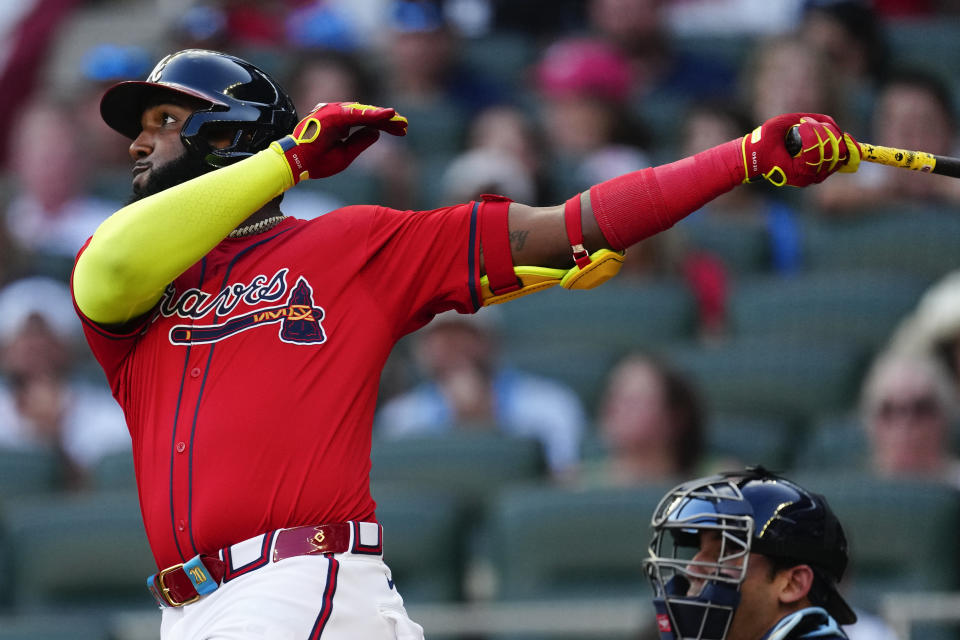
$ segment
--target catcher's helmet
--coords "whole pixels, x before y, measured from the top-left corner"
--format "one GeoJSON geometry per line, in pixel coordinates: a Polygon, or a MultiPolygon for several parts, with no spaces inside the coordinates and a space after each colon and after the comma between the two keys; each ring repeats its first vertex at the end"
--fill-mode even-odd
{"type": "Polygon", "coordinates": [[[857,617],[836,589],[848,562],[847,543],[842,527],[823,497],[759,467],[692,480],[674,488],[662,499],[652,518],[653,535],[645,565],[653,590],[659,628],[663,639],[723,640],[739,602],[739,591],[746,574],[750,552],[793,563],[810,565],[816,577],[809,596],[814,605],[823,606],[840,624],[852,624],[857,617]],[[709,531],[720,533],[721,547],[718,558],[705,561],[693,560],[700,544],[700,533],[709,531]],[[698,595],[687,595],[691,578],[705,584],[698,595]]]}
{"type": "Polygon", "coordinates": [[[204,101],[207,105],[196,111],[184,122],[180,136],[189,152],[202,154],[208,164],[218,167],[237,161],[265,148],[273,141],[291,133],[298,120],[293,101],[274,79],[259,68],[241,59],[215,51],[190,49],[166,56],[154,68],[145,81],[129,81],[118,83],[106,91],[100,105],[101,115],[109,126],[133,140],[141,131],[140,119],[147,104],[159,94],[188,96],[204,101]],[[231,145],[223,149],[212,148],[204,136],[212,125],[237,129],[231,145]]]}

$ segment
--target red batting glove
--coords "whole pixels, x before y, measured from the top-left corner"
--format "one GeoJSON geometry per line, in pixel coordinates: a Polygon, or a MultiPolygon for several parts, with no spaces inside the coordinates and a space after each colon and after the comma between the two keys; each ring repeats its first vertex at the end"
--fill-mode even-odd
{"type": "Polygon", "coordinates": [[[292,134],[272,143],[271,148],[283,155],[289,164],[294,185],[303,179],[316,179],[334,175],[349,166],[356,157],[378,139],[380,130],[399,136],[406,135],[407,119],[390,108],[383,108],[351,102],[319,103],[311,113],[298,123],[292,134]],[[351,127],[363,128],[348,136],[351,127]]]}
{"type": "Polygon", "coordinates": [[[800,187],[821,182],[836,171],[855,172],[860,163],[860,145],[848,134],[842,132],[831,116],[820,114],[791,113],[772,118],[743,138],[741,146],[743,157],[746,183],[764,179],[778,186],[788,185],[800,187]],[[800,149],[794,156],[788,151],[785,142],[787,135],[796,126],[801,142],[800,149]]]}

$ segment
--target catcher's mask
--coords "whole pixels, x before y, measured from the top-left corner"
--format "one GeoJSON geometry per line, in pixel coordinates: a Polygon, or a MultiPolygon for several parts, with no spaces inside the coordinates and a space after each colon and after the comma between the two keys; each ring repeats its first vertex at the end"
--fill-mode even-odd
{"type": "Polygon", "coordinates": [[[664,495],[652,518],[653,536],[644,565],[653,588],[657,622],[662,640],[724,640],[740,600],[740,588],[746,576],[751,553],[811,566],[815,576],[809,597],[813,603],[823,607],[842,625],[856,622],[856,616],[838,592],[837,585],[847,565],[847,542],[840,524],[823,498],[761,468],[697,479],[680,485],[664,495]],[[700,554],[702,538],[711,536],[713,553],[700,554]],[[701,588],[691,590],[691,583],[701,588]]]}
{"type": "Polygon", "coordinates": [[[293,101],[274,79],[259,68],[241,59],[215,51],[188,49],[167,56],[160,61],[145,80],[120,82],[107,90],[102,98],[100,108],[103,119],[112,128],[134,140],[141,132],[141,117],[146,107],[153,101],[164,96],[188,96],[205,103],[184,122],[180,136],[188,152],[201,154],[207,164],[218,167],[230,164],[268,147],[271,142],[291,133],[298,120],[293,101]],[[213,148],[206,136],[214,129],[233,131],[232,143],[224,148],[213,148]]]}

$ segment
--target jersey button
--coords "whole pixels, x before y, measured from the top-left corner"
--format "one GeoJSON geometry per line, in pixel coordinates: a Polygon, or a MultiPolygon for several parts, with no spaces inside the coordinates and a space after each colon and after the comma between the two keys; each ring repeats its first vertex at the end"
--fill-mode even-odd
{"type": "Polygon", "coordinates": [[[182,532],[185,530],[185,521],[181,519],[178,524],[178,530],[182,532]]]}
{"type": "Polygon", "coordinates": [[[190,372],[191,377],[196,378],[200,376],[201,372],[200,368],[196,367],[194,367],[190,372]]]}
{"type": "Polygon", "coordinates": [[[179,453],[183,453],[186,447],[185,448],[185,444],[182,440],[176,444],[176,451],[179,453]]]}

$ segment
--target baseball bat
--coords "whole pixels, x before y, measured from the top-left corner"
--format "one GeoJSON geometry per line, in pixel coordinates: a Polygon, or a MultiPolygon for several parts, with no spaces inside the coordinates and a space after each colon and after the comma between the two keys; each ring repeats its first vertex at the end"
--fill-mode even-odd
{"type": "MultiPolygon", "coordinates": [[[[860,142],[861,150],[861,160],[863,160],[895,167],[960,178],[960,158],[936,155],[927,152],[901,149],[860,142]]],[[[792,127],[786,136],[785,147],[793,157],[800,152],[802,144],[797,127],[792,127]]]]}

